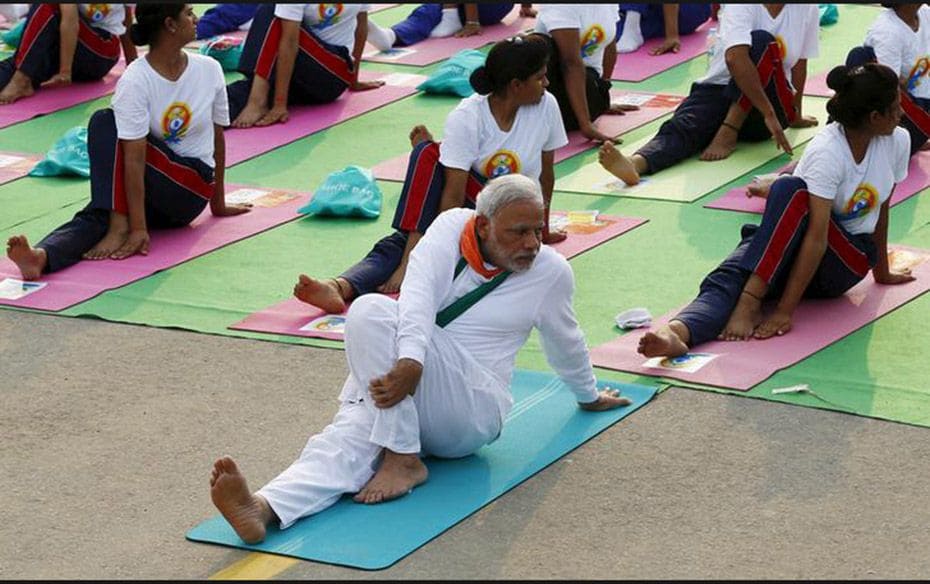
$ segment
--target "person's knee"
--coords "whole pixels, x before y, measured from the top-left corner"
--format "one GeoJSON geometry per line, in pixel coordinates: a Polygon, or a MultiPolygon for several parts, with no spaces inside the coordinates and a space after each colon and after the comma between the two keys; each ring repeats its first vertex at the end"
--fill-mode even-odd
{"type": "Polygon", "coordinates": [[[385,295],[372,293],[360,296],[353,301],[348,310],[346,318],[346,333],[348,334],[350,328],[354,328],[358,326],[369,326],[378,322],[395,322],[398,315],[398,306],[396,301],[385,295]]]}
{"type": "Polygon", "coordinates": [[[88,123],[88,132],[108,129],[111,128],[116,129],[115,114],[112,108],[107,107],[95,111],[91,116],[88,123]]]}
{"type": "MultiPolygon", "coordinates": [[[[766,30],[759,29],[751,31],[751,37],[750,56],[754,63],[758,63],[769,46],[773,43],[777,43],[776,37],[766,30]]],[[[781,58],[781,53],[777,56],[781,58]]]]}
{"type": "Polygon", "coordinates": [[[802,197],[806,202],[809,196],[806,183],[803,179],[789,175],[783,175],[774,181],[771,186],[767,198],[766,205],[775,204],[782,206],[786,205],[795,198],[796,195],[802,197]]]}

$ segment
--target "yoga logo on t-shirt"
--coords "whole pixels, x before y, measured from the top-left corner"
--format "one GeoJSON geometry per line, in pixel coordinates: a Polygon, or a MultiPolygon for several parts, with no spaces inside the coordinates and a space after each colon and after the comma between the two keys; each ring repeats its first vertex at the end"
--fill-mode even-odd
{"type": "Polygon", "coordinates": [[[862,183],[857,188],[853,195],[847,202],[843,213],[840,219],[847,220],[861,218],[868,214],[877,206],[878,196],[876,189],[871,185],[867,183],[862,183]]]}
{"type": "Polygon", "coordinates": [[[604,29],[598,24],[590,26],[581,38],[581,51],[582,57],[590,57],[596,52],[600,44],[605,40],[606,36],[604,29]]]}
{"type": "Polygon", "coordinates": [[[314,27],[321,28],[325,28],[338,22],[339,22],[339,17],[343,10],[343,4],[339,3],[335,4],[318,4],[318,11],[319,23],[314,27]]]}
{"type": "Polygon", "coordinates": [[[509,174],[518,174],[521,170],[521,166],[519,158],[516,153],[508,150],[499,150],[489,157],[486,161],[483,167],[483,175],[490,179],[509,174]]]}
{"type": "Polygon", "coordinates": [[[110,11],[109,4],[88,4],[86,8],[85,16],[91,23],[97,23],[105,19],[108,15],[110,11]]]}
{"type": "Polygon", "coordinates": [[[192,115],[189,107],[186,103],[180,102],[174,102],[165,110],[162,120],[163,139],[170,144],[177,144],[186,134],[189,129],[192,115]]]}
{"type": "Polygon", "coordinates": [[[930,60],[927,56],[923,56],[916,61],[908,76],[906,86],[908,92],[911,92],[919,86],[921,82],[921,78],[930,74],[930,60]]]}

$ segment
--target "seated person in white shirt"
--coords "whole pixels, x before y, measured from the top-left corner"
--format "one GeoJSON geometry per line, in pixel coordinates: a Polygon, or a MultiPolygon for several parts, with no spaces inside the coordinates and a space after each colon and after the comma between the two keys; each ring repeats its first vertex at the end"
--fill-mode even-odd
{"type": "Polygon", "coordinates": [[[706,76],[693,83],[688,96],[676,109],[671,119],[663,123],[655,137],[628,158],[610,144],[602,145],[600,162],[609,171],[628,184],[638,184],[641,175],[659,172],[699,153],[701,160],[710,161],[725,159],[735,150],[739,141],[760,141],[773,138],[777,147],[791,155],[792,148],[784,133],[786,127],[809,127],[817,124],[816,118],[802,115],[803,91],[807,74],[807,60],[818,55],[819,12],[816,5],[768,4],[726,4],[719,13],[720,36],[706,76]]]}
{"type": "Polygon", "coordinates": [[[581,409],[601,412],[631,403],[614,390],[598,390],[585,341],[572,310],[574,279],[569,263],[553,249],[541,245],[543,202],[537,182],[520,175],[509,175],[489,181],[478,198],[476,210],[455,208],[440,215],[414,251],[398,300],[374,293],[358,299],[349,310],[344,334],[349,374],[339,397],[340,408],[332,424],[310,439],[297,460],[277,477],[253,494],[233,459],[224,456],[215,462],[210,483],[213,502],[245,543],[262,542],[268,523],[277,522],[283,530],[299,519],[326,509],[347,493],[356,493],[355,502],[372,504],[399,498],[427,480],[428,471],[420,455],[459,459],[496,440],[513,403],[509,390],[516,354],[536,327],[549,363],[573,392],[581,409]],[[461,299],[480,287],[484,295],[466,306],[461,299]]]}
{"type": "Polygon", "coordinates": [[[24,234],[11,237],[7,243],[7,256],[18,266],[24,279],[31,280],[84,260],[124,259],[136,254],[147,255],[150,245],[149,230],[153,228],[175,228],[188,225],[209,205],[213,216],[232,216],[250,211],[247,205],[226,205],[224,190],[225,143],[222,128],[229,123],[224,77],[219,63],[208,57],[184,51],[183,47],[194,39],[196,18],[189,4],[147,3],[137,6],[136,19],[130,31],[136,45],[151,45],[148,54],[132,63],[118,80],[111,107],[95,111],[88,124],[91,202],[71,219],[31,248],[24,234]]]}
{"type": "Polygon", "coordinates": [[[791,332],[796,308],[804,298],[832,298],[841,296],[871,272],[876,284],[902,285],[915,279],[908,269],[897,271],[889,266],[887,243],[890,199],[896,185],[907,177],[910,141],[906,130],[897,126],[902,115],[897,74],[885,65],[871,63],[854,68],[839,65],[830,72],[826,84],[837,92],[826,107],[834,121],[826,125],[809,144],[791,176],[782,176],[771,185],[760,224],[743,225],[740,245],[701,283],[699,296],[660,329],[644,334],[637,351],[647,357],[683,355],[691,348],[714,339],[733,341],[770,338],[791,332]],[[762,308],[767,299],[774,305],[767,315],[762,308]]]}

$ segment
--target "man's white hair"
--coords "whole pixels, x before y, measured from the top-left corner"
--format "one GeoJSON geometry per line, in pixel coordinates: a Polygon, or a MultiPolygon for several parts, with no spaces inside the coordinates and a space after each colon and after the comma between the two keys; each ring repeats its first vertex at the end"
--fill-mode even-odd
{"type": "Polygon", "coordinates": [[[514,202],[521,201],[531,201],[537,203],[541,208],[544,204],[543,197],[539,185],[533,180],[523,175],[517,174],[508,174],[491,180],[487,183],[477,196],[476,207],[476,214],[492,219],[498,210],[514,202]]]}

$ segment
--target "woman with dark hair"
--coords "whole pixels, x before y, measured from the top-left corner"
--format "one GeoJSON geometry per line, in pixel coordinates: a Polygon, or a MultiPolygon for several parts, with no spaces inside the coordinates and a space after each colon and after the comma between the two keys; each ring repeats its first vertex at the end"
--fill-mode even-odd
{"type": "Polygon", "coordinates": [[[826,298],[839,297],[871,272],[878,284],[901,284],[914,279],[908,270],[898,272],[890,270],[887,255],[889,200],[896,184],[906,178],[909,155],[909,136],[898,124],[901,114],[897,74],[884,65],[870,64],[854,68],[839,65],[830,72],[826,83],[837,92],[826,106],[834,122],[827,124],[809,144],[791,176],[784,176],[772,183],[760,225],[743,225],[741,242],[734,252],[702,282],[698,297],[660,330],[644,334],[637,350],[647,357],[683,355],[692,347],[713,339],[730,340],[765,339],[791,331],[793,314],[803,297],[826,298]],[[766,300],[776,301],[773,312],[765,316],[761,307],[766,300]]]}
{"type": "Polygon", "coordinates": [[[568,142],[556,101],[546,90],[548,49],[545,42],[535,35],[519,36],[496,43],[489,53],[485,64],[472,74],[471,83],[477,94],[462,100],[446,119],[443,142],[437,143],[425,126],[416,126],[409,134],[413,148],[402,193],[393,221],[395,232],[379,241],[363,260],[335,279],[318,280],[301,275],[293,292],[298,298],[331,313],[341,313],[349,301],[360,295],[372,292],[393,293],[398,291],[405,273],[409,255],[433,220],[443,211],[457,207],[474,208],[477,194],[488,179],[507,174],[522,174],[538,182],[544,195],[546,214],[545,242],[552,243],[565,239],[565,233],[548,231],[548,212],[554,184],[554,151],[568,142]]]}
{"type": "Polygon", "coordinates": [[[368,33],[368,4],[278,4],[262,4],[256,11],[244,46],[238,69],[246,78],[230,84],[227,90],[233,127],[243,128],[287,122],[289,105],[307,105],[333,102],[348,89],[355,91],[374,89],[383,86],[383,81],[362,82],[358,78],[360,61],[368,33]]]}
{"type": "Polygon", "coordinates": [[[229,124],[223,71],[214,59],[182,50],[194,38],[196,18],[189,4],[143,3],[137,6],[136,21],[129,30],[134,44],[151,46],[148,54],[132,63],[118,81],[111,106],[93,113],[88,126],[88,151],[90,163],[91,202],[70,221],[53,231],[33,248],[22,234],[8,239],[7,254],[18,267],[27,281],[70,266],[81,260],[121,259],[149,252],[149,229],[187,226],[209,204],[214,216],[234,216],[250,210],[244,205],[225,205],[224,188],[225,145],[222,128],[229,124]]]}
{"type": "Polygon", "coordinates": [[[95,81],[105,77],[120,59],[121,44],[128,64],[138,56],[126,33],[126,27],[131,21],[131,9],[123,4],[72,4],[38,3],[32,5],[29,11],[19,46],[13,56],[0,62],[0,104],[9,104],[31,95],[41,86],[45,87],[70,85],[74,81],[95,81]]]}

